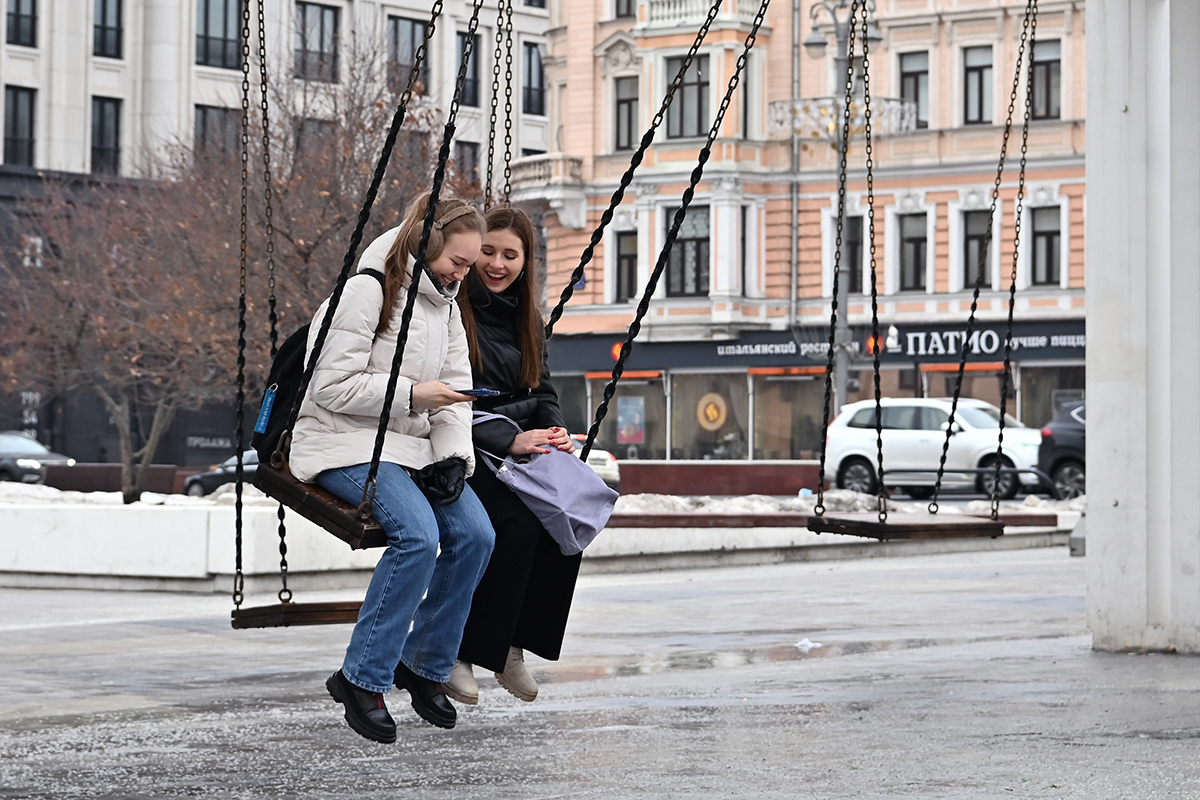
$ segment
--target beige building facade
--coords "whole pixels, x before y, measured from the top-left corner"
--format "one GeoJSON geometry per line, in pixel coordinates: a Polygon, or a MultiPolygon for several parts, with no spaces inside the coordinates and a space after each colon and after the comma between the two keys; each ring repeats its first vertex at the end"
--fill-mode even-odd
{"type": "MultiPolygon", "coordinates": [[[[1045,0],[1036,21],[1035,75],[1020,245],[1015,244],[1023,84],[995,213],[991,206],[1025,5],[1007,0],[876,0],[869,51],[875,236],[869,237],[864,132],[856,125],[850,149],[843,279],[849,281],[851,401],[870,394],[870,267],[873,249],[878,285],[883,395],[949,396],[970,309],[979,248],[990,217],[995,230],[983,281],[964,394],[998,402],[1003,369],[1009,275],[1015,267],[1017,288],[1011,352],[1018,414],[1027,425],[1043,426],[1060,402],[1084,396],[1085,42],[1082,0],[1045,0]]],[[[799,459],[813,457],[819,445],[837,220],[836,118],[845,79],[835,74],[836,35],[829,11],[838,0],[772,2],[662,278],[652,298],[634,351],[599,438],[623,459],[799,459]],[[819,59],[803,50],[815,37],[828,43],[819,59]]],[[[552,150],[517,162],[515,198],[542,216],[547,239],[548,303],[556,303],[711,4],[702,0],[587,0],[551,3],[546,63],[552,150]]],[[[726,0],[556,329],[551,360],[573,425],[587,424],[614,362],[614,346],[624,338],[759,5],[751,0],[726,0]]]]}

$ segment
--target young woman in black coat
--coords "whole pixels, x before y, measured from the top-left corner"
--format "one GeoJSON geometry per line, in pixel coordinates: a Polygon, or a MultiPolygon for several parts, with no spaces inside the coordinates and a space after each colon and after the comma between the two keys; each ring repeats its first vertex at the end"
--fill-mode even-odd
{"type": "MultiPolygon", "coordinates": [[[[473,426],[474,447],[500,457],[545,452],[552,446],[571,453],[575,448],[564,425],[557,396],[547,371],[543,323],[537,301],[533,225],[521,210],[497,207],[485,214],[486,230],[480,256],[458,296],[467,337],[475,387],[498,390],[500,396],[477,399],[474,409],[505,415],[521,426],[520,435],[512,425],[496,420],[473,426]]],[[[481,462],[468,482],[483,503],[496,531],[496,543],[488,567],[476,590],[456,663],[444,688],[449,697],[471,705],[479,700],[472,664],[493,671],[501,685],[523,701],[534,701],[538,688],[522,661],[526,650],[548,660],[558,660],[581,557],[564,556],[539,521],[509,488],[500,482],[486,465],[481,462]]]]}

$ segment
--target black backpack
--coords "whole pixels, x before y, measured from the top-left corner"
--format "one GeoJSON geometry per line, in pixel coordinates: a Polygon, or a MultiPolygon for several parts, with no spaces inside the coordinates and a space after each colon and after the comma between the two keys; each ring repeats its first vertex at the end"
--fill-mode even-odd
{"type": "MultiPolygon", "coordinates": [[[[307,345],[311,323],[307,323],[286,338],[274,357],[267,381],[267,387],[251,440],[251,446],[257,451],[261,463],[269,464],[285,428],[303,378],[307,345]]],[[[363,270],[356,275],[369,275],[379,281],[382,288],[385,284],[384,274],[376,270],[363,270]]]]}

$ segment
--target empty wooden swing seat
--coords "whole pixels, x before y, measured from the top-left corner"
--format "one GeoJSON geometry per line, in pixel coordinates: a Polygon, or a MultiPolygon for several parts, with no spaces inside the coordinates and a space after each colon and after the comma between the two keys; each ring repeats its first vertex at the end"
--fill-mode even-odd
{"type": "Polygon", "coordinates": [[[352,623],[356,622],[361,605],[361,601],[335,601],[320,603],[283,603],[267,606],[248,608],[235,608],[231,613],[231,621],[233,629],[240,629],[352,623]]]}
{"type": "Polygon", "coordinates": [[[373,519],[361,520],[358,515],[356,507],[333,495],[319,486],[301,482],[292,475],[286,464],[281,468],[276,468],[264,463],[259,465],[256,471],[253,484],[267,495],[328,531],[350,545],[351,549],[363,549],[387,546],[387,538],[380,525],[373,519]]]}
{"type": "Polygon", "coordinates": [[[981,537],[997,538],[1003,534],[1004,522],[958,514],[907,513],[890,513],[886,521],[880,522],[877,512],[856,512],[852,513],[831,513],[810,516],[807,525],[808,530],[818,533],[832,533],[884,540],[927,539],[943,539],[981,537]]]}

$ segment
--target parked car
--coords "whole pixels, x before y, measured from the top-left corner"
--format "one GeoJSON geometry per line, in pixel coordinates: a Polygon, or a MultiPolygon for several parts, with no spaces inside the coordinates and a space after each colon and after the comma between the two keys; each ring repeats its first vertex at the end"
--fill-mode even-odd
{"type": "MultiPolygon", "coordinates": [[[[615,455],[608,451],[594,446],[589,453],[587,463],[604,481],[608,486],[615,490],[619,488],[620,476],[619,465],[615,455]]],[[[586,440],[586,434],[573,434],[573,438],[577,440],[576,457],[582,457],[582,445],[586,440]]]]}
{"type": "Polygon", "coordinates": [[[63,465],[72,466],[76,463],[75,459],[51,451],[31,436],[19,431],[0,431],[0,481],[19,481],[25,483],[41,483],[45,477],[45,468],[50,465],[63,465]]]}
{"type": "MultiPolygon", "coordinates": [[[[206,496],[224,484],[236,482],[236,454],[217,465],[210,467],[208,471],[189,476],[185,481],[184,490],[187,495],[197,497],[206,496]]],[[[249,483],[254,477],[259,461],[257,452],[253,450],[248,450],[243,453],[243,462],[244,480],[249,483]]]]}
{"type": "Polygon", "coordinates": [[[1070,499],[1084,494],[1086,490],[1085,475],[1085,401],[1074,401],[1062,405],[1053,420],[1040,430],[1042,437],[1038,455],[1038,468],[1051,477],[1055,495],[1061,499],[1070,499]]]}
{"type": "MultiPolygon", "coordinates": [[[[951,407],[950,398],[886,398],[881,401],[884,478],[887,487],[898,486],[915,499],[932,497],[951,407]],[[905,474],[891,470],[922,470],[905,474]]],[[[942,488],[969,489],[991,494],[995,473],[966,473],[953,470],[995,467],[1000,414],[999,408],[978,399],[960,399],[948,448],[942,488]]],[[[827,463],[838,487],[870,493],[877,492],[877,444],[874,399],[846,405],[828,428],[827,463]]],[[[1028,469],[1036,467],[1041,436],[1039,431],[1026,427],[1010,415],[1006,415],[1001,466],[1028,469]]],[[[1001,473],[999,495],[1011,499],[1021,486],[1033,491],[1041,483],[1035,473],[1001,473]]]]}

